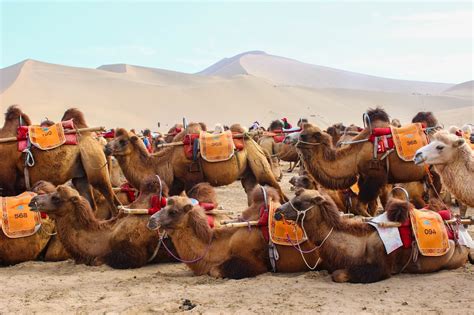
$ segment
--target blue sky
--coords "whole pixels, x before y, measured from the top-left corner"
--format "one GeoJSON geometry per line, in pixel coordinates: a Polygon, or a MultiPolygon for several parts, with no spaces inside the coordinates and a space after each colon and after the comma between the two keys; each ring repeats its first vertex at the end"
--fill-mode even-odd
{"type": "Polygon", "coordinates": [[[362,2],[355,1],[283,2],[227,2],[89,1],[0,1],[1,39],[0,69],[28,58],[60,64],[94,68],[104,64],[125,63],[194,73],[225,57],[251,50],[260,50],[310,63],[387,77],[456,83],[473,79],[473,8],[471,2],[384,1],[362,2]]]}

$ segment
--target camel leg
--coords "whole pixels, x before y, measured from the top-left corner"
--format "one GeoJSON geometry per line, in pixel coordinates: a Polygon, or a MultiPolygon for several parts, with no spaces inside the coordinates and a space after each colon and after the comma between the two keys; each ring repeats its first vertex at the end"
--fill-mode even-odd
{"type": "Polygon", "coordinates": [[[241,180],[242,185],[247,195],[248,201],[248,205],[250,206],[252,201],[251,198],[251,192],[253,189],[257,184],[257,182],[255,177],[252,172],[247,171],[244,175],[241,180]]]}
{"type": "Polygon", "coordinates": [[[459,208],[461,217],[466,217],[467,209],[468,209],[467,205],[458,201],[459,208]]]}
{"type": "Polygon", "coordinates": [[[381,190],[386,183],[386,179],[383,175],[377,176],[372,176],[360,175],[359,178],[358,183],[360,190],[358,197],[357,211],[363,215],[368,215],[367,209],[370,202],[376,201],[379,195],[381,190]]]}
{"type": "Polygon", "coordinates": [[[86,198],[90,204],[94,212],[97,208],[95,201],[93,197],[93,193],[92,188],[89,184],[89,183],[85,177],[81,177],[79,178],[74,178],[73,177],[72,182],[75,188],[80,194],[82,196],[86,198]]]}

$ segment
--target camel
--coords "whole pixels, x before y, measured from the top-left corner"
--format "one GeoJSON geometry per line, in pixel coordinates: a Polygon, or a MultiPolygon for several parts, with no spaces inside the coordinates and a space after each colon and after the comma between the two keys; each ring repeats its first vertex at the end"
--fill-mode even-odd
{"type": "MultiPolygon", "coordinates": [[[[305,168],[323,187],[336,190],[349,188],[358,181],[360,191],[358,197],[357,210],[360,215],[370,216],[367,210],[367,204],[376,200],[384,186],[388,183],[402,183],[423,180],[426,175],[426,171],[423,167],[401,160],[396,153],[389,154],[383,161],[373,158],[374,144],[368,141],[355,143],[343,148],[335,149],[332,144],[332,137],[316,126],[309,124],[305,124],[296,147],[301,154],[305,168]]],[[[389,124],[389,117],[381,108],[368,111],[372,128],[389,124]]],[[[364,140],[369,138],[371,128],[366,128],[352,140],[364,140]]]]}
{"type": "MultiPolygon", "coordinates": [[[[91,206],[84,197],[80,196],[78,192],[68,185],[60,185],[55,192],[34,197],[29,204],[32,211],[42,211],[55,220],[58,236],[67,251],[77,262],[89,265],[99,265],[106,264],[116,269],[138,268],[149,262],[162,262],[173,261],[169,255],[160,248],[160,237],[156,231],[151,231],[145,226],[149,216],[143,215],[129,215],[121,214],[109,220],[100,221],[95,218],[91,206]]],[[[159,182],[155,177],[154,181],[146,181],[141,188],[143,192],[135,203],[130,204],[130,208],[138,208],[149,207],[151,196],[150,190],[156,193],[160,186],[159,182]]],[[[163,193],[167,192],[164,186],[163,193]]]]}
{"type": "MultiPolygon", "coordinates": [[[[188,190],[197,183],[207,181],[213,186],[228,185],[240,178],[247,195],[257,183],[269,185],[277,189],[282,199],[287,200],[285,196],[273,174],[269,163],[263,150],[251,139],[245,139],[245,148],[241,151],[236,152],[230,160],[216,163],[210,163],[199,157],[197,164],[187,158],[182,146],[176,146],[165,148],[155,154],[149,154],[140,140],[134,135],[123,129],[117,129],[115,139],[108,143],[105,150],[107,155],[114,155],[117,159],[127,180],[135,187],[139,187],[144,177],[158,174],[161,178],[170,188],[172,195],[178,194],[184,190],[188,190]]],[[[186,133],[198,133],[202,130],[199,124],[194,123],[187,126],[186,130],[177,135],[174,141],[182,141],[186,133]]],[[[233,132],[241,132],[241,127],[234,125],[230,127],[233,132]]]]}
{"type": "MultiPolygon", "coordinates": [[[[188,198],[177,196],[169,198],[167,207],[150,217],[149,228],[155,228],[159,226],[165,230],[171,238],[181,260],[192,270],[195,275],[202,275],[207,274],[213,277],[239,279],[256,276],[271,270],[268,254],[268,243],[264,238],[259,228],[254,227],[250,228],[224,227],[212,230],[208,225],[204,212],[200,207],[192,205],[188,198]]],[[[276,263],[277,272],[299,272],[308,270],[298,252],[293,247],[277,246],[279,258],[276,263]]],[[[256,219],[265,200],[259,186],[252,191],[252,205],[244,211],[243,216],[246,220],[256,219]]],[[[317,250],[305,255],[309,265],[323,266],[318,261],[319,255],[317,250]]],[[[279,195],[274,189],[269,188],[266,193],[269,200],[279,200],[279,195]]],[[[302,250],[314,249],[315,244],[311,242],[301,244],[302,250]]]]}
{"type": "MultiPolygon", "coordinates": [[[[64,145],[54,149],[45,151],[32,147],[31,149],[35,162],[34,166],[28,168],[30,182],[34,183],[40,180],[49,181],[56,185],[64,183],[71,179],[83,196],[95,207],[89,184],[99,191],[107,200],[111,208],[115,209],[118,202],[113,192],[106,165],[106,158],[100,145],[90,132],[81,134],[78,145],[64,145]]],[[[0,186],[3,190],[3,195],[16,195],[26,189],[25,181],[23,176],[25,163],[23,154],[17,150],[17,142],[0,144],[0,169],[2,169],[2,175],[0,179],[0,186]]],[[[0,131],[0,138],[16,136],[19,125],[30,125],[31,121],[27,115],[23,113],[18,106],[14,105],[8,108],[6,113],[3,127],[0,131]]],[[[73,108],[67,110],[63,116],[62,121],[73,119],[77,129],[87,127],[83,114],[78,110],[73,108]]]]}
{"type": "MultiPolygon", "coordinates": [[[[314,190],[300,190],[291,201],[282,205],[275,214],[275,219],[284,219],[295,220],[300,211],[305,213],[304,221],[308,237],[314,242],[320,244],[320,253],[323,260],[334,270],[331,275],[334,282],[372,283],[389,278],[393,274],[404,272],[411,273],[424,273],[433,272],[444,269],[455,269],[464,265],[469,258],[469,248],[464,246],[456,245],[454,241],[449,240],[449,251],[442,256],[434,257],[418,256],[417,261],[413,262],[412,252],[413,248],[400,247],[388,255],[377,231],[370,225],[357,220],[343,219],[333,201],[326,195],[314,190]]],[[[408,215],[408,211],[411,206],[408,202],[392,198],[387,205],[387,211],[389,219],[399,218],[401,223],[408,215]]]]}
{"type": "MultiPolygon", "coordinates": [[[[69,255],[65,252],[63,247],[56,235],[54,235],[55,225],[54,221],[49,218],[42,219],[42,226],[36,233],[28,237],[16,238],[8,238],[0,228],[0,265],[12,265],[23,262],[40,259],[46,261],[59,261],[68,259],[69,255]],[[45,253],[43,257],[41,257],[41,253],[45,253]]],[[[32,191],[38,194],[42,194],[49,193],[55,190],[54,186],[48,183],[42,182],[37,182],[32,189],[32,191]]]]}
{"type": "Polygon", "coordinates": [[[435,170],[439,174],[444,185],[459,201],[469,206],[474,207],[474,191],[472,187],[474,187],[474,160],[473,151],[463,138],[460,138],[455,135],[450,134],[446,131],[438,131],[433,137],[431,143],[420,149],[416,152],[415,161],[417,165],[423,164],[434,165],[435,170]]]}
{"type": "Polygon", "coordinates": [[[326,132],[332,137],[333,145],[335,148],[337,144],[342,136],[344,135],[346,128],[342,123],[337,123],[327,128],[326,132]]]}

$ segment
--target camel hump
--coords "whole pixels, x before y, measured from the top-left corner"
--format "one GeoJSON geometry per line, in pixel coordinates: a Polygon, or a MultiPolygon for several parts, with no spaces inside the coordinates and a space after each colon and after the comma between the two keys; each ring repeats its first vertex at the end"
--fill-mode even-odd
{"type": "Polygon", "coordinates": [[[19,106],[19,105],[14,104],[16,105],[13,105],[9,106],[5,114],[5,122],[10,121],[17,119],[21,117],[23,121],[23,125],[31,125],[31,121],[29,117],[24,113],[23,112],[19,106]]]}
{"type": "Polygon", "coordinates": [[[61,121],[65,121],[70,120],[72,119],[77,129],[78,128],[87,128],[88,126],[85,119],[84,114],[79,109],[75,108],[71,108],[67,110],[66,110],[62,118],[61,117],[61,121]]]}
{"type": "Polygon", "coordinates": [[[384,109],[380,107],[376,107],[375,109],[371,108],[370,107],[366,113],[368,116],[371,122],[378,121],[387,122],[385,123],[390,123],[390,119],[389,116],[384,109]]]}
{"type": "Polygon", "coordinates": [[[405,200],[395,199],[397,198],[392,198],[387,202],[386,209],[387,217],[389,221],[398,222],[405,222],[409,217],[409,211],[411,207],[411,204],[405,200]]]}

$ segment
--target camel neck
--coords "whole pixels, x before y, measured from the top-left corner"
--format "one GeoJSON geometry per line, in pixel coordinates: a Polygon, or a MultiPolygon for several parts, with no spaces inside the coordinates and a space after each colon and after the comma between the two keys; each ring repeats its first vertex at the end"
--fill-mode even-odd
{"type": "Polygon", "coordinates": [[[150,176],[159,175],[161,179],[170,187],[172,186],[173,176],[172,168],[170,167],[171,151],[169,150],[160,154],[150,154],[146,152],[141,152],[139,148],[135,147],[132,151],[130,155],[122,156],[116,156],[119,163],[128,182],[132,183],[132,186],[138,188],[145,178],[150,176]]]}
{"type": "Polygon", "coordinates": [[[107,254],[110,250],[109,242],[111,229],[106,224],[101,224],[97,222],[91,223],[91,220],[87,223],[76,218],[65,216],[56,219],[56,224],[58,232],[58,236],[68,252],[75,258],[91,260],[92,259],[107,254]]]}
{"type": "Polygon", "coordinates": [[[361,149],[362,144],[355,144],[339,149],[335,149],[327,144],[321,144],[321,145],[300,149],[302,153],[304,163],[306,168],[317,181],[325,187],[332,189],[346,189],[353,185],[357,180],[358,167],[357,167],[358,153],[361,149]]]}

